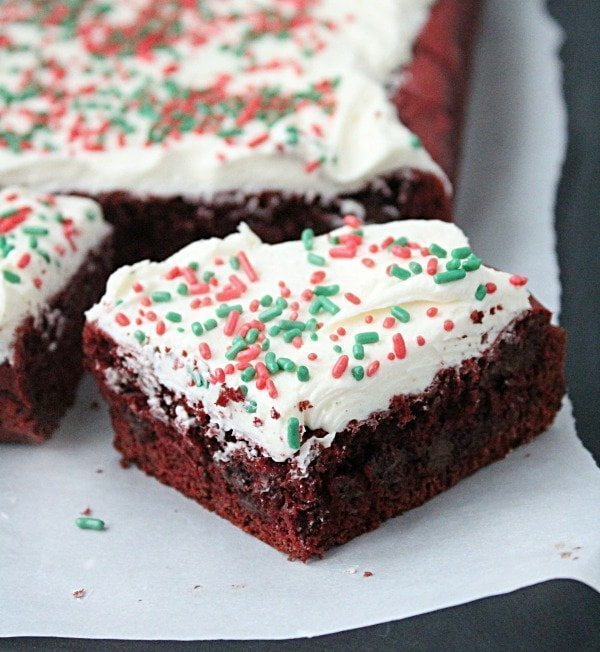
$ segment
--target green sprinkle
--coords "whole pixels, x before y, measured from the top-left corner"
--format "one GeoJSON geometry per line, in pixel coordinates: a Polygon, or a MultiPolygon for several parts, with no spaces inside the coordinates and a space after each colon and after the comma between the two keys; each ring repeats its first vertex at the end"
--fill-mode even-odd
{"type": "Polygon", "coordinates": [[[375,343],[379,341],[379,334],[376,332],[363,332],[355,335],[355,342],[362,345],[375,343]]]}
{"type": "Polygon", "coordinates": [[[322,308],[327,312],[331,314],[337,314],[340,310],[339,306],[338,306],[327,297],[322,296],[319,297],[322,308]]]}
{"type": "Polygon", "coordinates": [[[486,285],[480,284],[477,288],[475,292],[475,298],[480,301],[484,299],[487,293],[486,285]]]}
{"type": "Polygon", "coordinates": [[[290,343],[297,337],[302,335],[302,331],[299,329],[295,328],[284,332],[283,338],[285,343],[290,343]]]}
{"type": "Polygon", "coordinates": [[[338,293],[340,289],[338,284],[334,285],[324,286],[315,286],[314,290],[314,294],[318,296],[332,296],[338,293]]]}
{"type": "Polygon", "coordinates": [[[276,336],[280,334],[281,330],[280,326],[276,325],[274,325],[270,327],[268,331],[269,335],[274,336],[276,336]]]}
{"type": "Polygon", "coordinates": [[[288,420],[287,429],[287,438],[288,444],[292,449],[297,450],[300,448],[301,444],[299,429],[299,421],[297,417],[292,417],[288,420]]]}
{"type": "Polygon", "coordinates": [[[203,334],[204,330],[201,323],[196,321],[191,324],[191,329],[194,335],[199,336],[203,334]]]}
{"type": "Polygon", "coordinates": [[[462,265],[462,269],[468,272],[478,270],[482,263],[482,260],[474,255],[470,255],[467,259],[463,260],[462,265]]]}
{"type": "Polygon", "coordinates": [[[255,328],[251,328],[246,335],[245,339],[248,344],[252,344],[255,343],[258,338],[259,334],[259,330],[255,328]]]}
{"type": "Polygon", "coordinates": [[[211,278],[215,276],[214,272],[208,270],[204,272],[202,278],[204,282],[209,282],[211,278]]]}
{"type": "Polygon", "coordinates": [[[179,313],[170,311],[166,313],[165,318],[166,319],[172,322],[177,323],[181,322],[182,320],[182,315],[179,313]]]}
{"type": "Polygon", "coordinates": [[[270,347],[270,342],[269,338],[265,338],[262,343],[261,347],[262,351],[267,351],[270,347]]]}
{"type": "Polygon", "coordinates": [[[248,393],[248,388],[245,384],[241,384],[243,385],[240,385],[240,389],[245,398],[246,397],[248,393]]]}
{"type": "Polygon", "coordinates": [[[408,266],[412,273],[416,275],[422,273],[423,270],[421,264],[415,261],[410,261],[412,262],[409,262],[408,266]]]}
{"type": "Polygon", "coordinates": [[[260,305],[264,307],[270,307],[273,302],[273,297],[268,294],[263,296],[260,300],[260,305]]]}
{"type": "Polygon", "coordinates": [[[472,253],[470,248],[467,246],[456,248],[451,250],[451,257],[459,259],[467,258],[472,253]]]}
{"type": "Polygon", "coordinates": [[[456,258],[452,258],[451,260],[446,263],[446,269],[449,270],[455,270],[460,268],[461,264],[460,260],[456,258]]]}
{"type": "Polygon", "coordinates": [[[451,282],[459,280],[464,279],[467,273],[462,269],[457,269],[444,272],[436,273],[433,277],[434,283],[441,284],[451,282]]]}
{"type": "Polygon", "coordinates": [[[276,306],[282,310],[288,307],[288,303],[286,299],[282,297],[278,297],[275,301],[275,306],[276,306]]]}
{"type": "Polygon", "coordinates": [[[105,529],[105,525],[104,521],[96,518],[86,517],[80,517],[75,520],[76,525],[81,529],[88,529],[100,531],[105,529]]]}
{"type": "Polygon", "coordinates": [[[313,332],[312,334],[311,332],[310,338],[312,341],[316,341],[318,340],[318,336],[317,333],[313,332]]]}
{"type": "Polygon", "coordinates": [[[238,336],[236,336],[232,341],[232,346],[226,351],[225,355],[226,359],[231,360],[235,359],[240,352],[248,348],[246,343],[244,339],[238,336]]]}
{"type": "Polygon", "coordinates": [[[238,256],[231,256],[229,260],[230,265],[234,270],[238,270],[240,267],[240,263],[237,257],[238,256]]]}
{"type": "Polygon", "coordinates": [[[13,272],[8,270],[3,270],[3,275],[4,279],[10,283],[17,284],[21,282],[21,280],[20,276],[13,272]]]}
{"type": "Polygon", "coordinates": [[[188,263],[188,268],[194,271],[198,271],[199,267],[199,265],[197,262],[193,261],[188,263]]]}
{"type": "Polygon", "coordinates": [[[390,269],[390,274],[402,280],[406,280],[406,279],[410,278],[411,274],[409,271],[396,265],[392,265],[390,269]]]}
{"type": "Polygon", "coordinates": [[[339,236],[330,236],[328,239],[329,243],[333,245],[338,245],[340,242],[339,236]]]}
{"type": "Polygon", "coordinates": [[[438,258],[445,258],[447,255],[447,251],[438,245],[434,243],[429,247],[429,251],[435,256],[438,258]]]}
{"type": "Polygon", "coordinates": [[[22,233],[29,235],[41,236],[46,235],[49,233],[48,229],[41,227],[28,226],[22,228],[22,233]]]}
{"type": "Polygon", "coordinates": [[[304,382],[308,381],[310,376],[309,371],[307,367],[303,365],[300,365],[297,369],[297,377],[299,381],[304,382]]]}
{"type": "Polygon", "coordinates": [[[291,359],[287,358],[280,358],[276,361],[280,369],[290,372],[295,371],[296,365],[291,359]]]}
{"type": "Polygon", "coordinates": [[[362,380],[364,377],[364,370],[363,366],[359,365],[354,367],[353,367],[351,371],[353,377],[358,381],[362,380]]]}
{"type": "Polygon", "coordinates": [[[155,302],[167,302],[171,300],[172,296],[170,292],[166,291],[155,291],[151,293],[152,300],[155,302]]]}
{"type": "Polygon", "coordinates": [[[333,348],[334,352],[338,353],[342,353],[342,347],[338,344],[337,344],[333,346],[333,348]]]}
{"type": "Polygon", "coordinates": [[[180,283],[177,288],[177,293],[185,297],[188,293],[188,288],[187,284],[183,283],[180,283]]]}
{"type": "Polygon", "coordinates": [[[274,306],[258,314],[258,319],[264,323],[270,321],[278,317],[282,314],[282,309],[278,306],[274,306]]]}
{"type": "Polygon", "coordinates": [[[203,325],[205,330],[208,331],[212,330],[217,327],[217,322],[216,320],[211,318],[211,319],[206,320],[203,325]]]}
{"type": "Polygon", "coordinates": [[[144,332],[140,330],[136,330],[134,334],[135,339],[141,344],[145,342],[146,336],[144,332]]]}
{"type": "Polygon", "coordinates": [[[287,330],[296,329],[305,330],[305,323],[300,321],[282,320],[279,323],[279,328],[282,330],[287,330]]]}
{"type": "Polygon", "coordinates": [[[245,411],[249,413],[255,413],[257,409],[257,405],[256,401],[253,400],[249,400],[244,406],[245,411]]]}
{"type": "Polygon", "coordinates": [[[314,243],[314,232],[311,228],[307,228],[302,231],[301,238],[305,250],[310,251],[313,249],[314,243]]]}
{"type": "Polygon", "coordinates": [[[311,317],[306,321],[305,326],[305,330],[312,331],[314,331],[317,327],[317,320],[311,317]]]}
{"type": "Polygon", "coordinates": [[[407,323],[410,319],[410,315],[408,311],[399,306],[394,306],[391,310],[391,314],[402,323],[407,323]]]}
{"type": "Polygon", "coordinates": [[[249,382],[250,381],[254,378],[256,373],[255,369],[251,366],[248,367],[242,371],[241,375],[241,379],[245,382],[249,382]]]}
{"type": "Polygon", "coordinates": [[[326,262],[325,258],[322,256],[312,253],[307,254],[307,259],[309,263],[318,266],[324,266],[326,262]]]}
{"type": "Polygon", "coordinates": [[[355,359],[360,360],[364,359],[364,347],[363,345],[359,343],[355,343],[353,346],[353,355],[355,359]]]}
{"type": "Polygon", "coordinates": [[[274,374],[280,370],[277,362],[276,357],[274,352],[269,351],[265,356],[265,365],[270,373],[274,374]]]}
{"type": "Polygon", "coordinates": [[[225,318],[234,310],[238,311],[240,314],[243,312],[243,308],[240,303],[232,306],[226,304],[220,304],[215,311],[216,315],[220,318],[225,318]]]}

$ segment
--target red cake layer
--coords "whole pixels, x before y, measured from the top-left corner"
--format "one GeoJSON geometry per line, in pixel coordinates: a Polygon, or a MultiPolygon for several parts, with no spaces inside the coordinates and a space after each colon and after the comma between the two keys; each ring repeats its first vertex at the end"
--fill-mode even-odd
{"type": "Polygon", "coordinates": [[[32,317],[26,319],[16,332],[14,358],[12,363],[6,362],[0,365],[0,442],[21,442],[40,443],[47,439],[56,428],[66,409],[73,403],[78,381],[83,370],[81,336],[84,320],[84,313],[101,295],[112,266],[112,241],[108,237],[96,251],[92,252],[66,286],[50,303],[49,309],[40,324],[35,324],[32,317]]]}
{"type": "MultiPolygon", "coordinates": [[[[120,364],[115,342],[91,323],[86,326],[84,344],[87,360],[108,402],[116,434],[115,443],[125,464],[132,463],[267,543],[297,559],[305,560],[377,527],[387,519],[419,505],[481,467],[505,456],[510,450],[540,434],[552,423],[564,392],[563,364],[565,339],[563,330],[550,325],[550,314],[534,300],[531,310],[513,322],[481,357],[466,360],[459,369],[441,369],[428,389],[419,395],[395,396],[389,405],[362,422],[353,422],[309,465],[306,477],[296,477],[292,461],[278,463],[267,457],[249,457],[241,449],[230,454],[225,461],[219,461],[224,446],[208,434],[209,419],[201,420],[185,436],[150,413],[144,393],[133,382],[121,393],[116,393],[105,383],[104,370],[110,367],[118,372],[120,364]]],[[[186,404],[165,389],[161,407],[174,419],[176,406],[186,404]]],[[[326,434],[315,430],[306,436],[326,434]]]]}
{"type": "MultiPolygon", "coordinates": [[[[344,200],[351,200],[363,205],[365,222],[382,222],[405,218],[439,219],[447,221],[452,220],[452,200],[439,178],[431,174],[409,169],[401,169],[383,178],[379,178],[360,191],[325,201],[321,198],[270,191],[253,194],[238,192],[221,192],[208,200],[180,196],[162,197],[155,196],[139,197],[123,190],[91,196],[102,205],[105,218],[115,226],[116,264],[120,265],[146,258],[158,260],[165,258],[192,241],[213,236],[222,237],[236,230],[238,224],[243,220],[266,242],[274,243],[299,238],[303,229],[310,226],[318,235],[340,226],[340,215],[351,211],[344,207],[344,200]]],[[[463,110],[467,94],[471,58],[480,6],[479,0],[438,0],[415,45],[413,62],[401,73],[401,83],[392,95],[399,117],[421,140],[434,159],[453,182],[459,157],[463,110]]]]}

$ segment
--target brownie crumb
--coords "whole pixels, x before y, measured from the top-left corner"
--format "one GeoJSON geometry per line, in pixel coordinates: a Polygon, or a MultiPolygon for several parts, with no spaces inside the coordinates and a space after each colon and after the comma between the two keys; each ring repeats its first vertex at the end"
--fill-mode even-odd
{"type": "Polygon", "coordinates": [[[280,418],[280,414],[273,406],[271,409],[271,418],[275,420],[277,420],[280,418]]]}
{"type": "Polygon", "coordinates": [[[473,310],[470,315],[471,321],[475,324],[481,324],[483,320],[484,315],[485,314],[481,311],[473,310]]]}
{"type": "Polygon", "coordinates": [[[93,410],[98,410],[100,406],[98,402],[98,401],[93,400],[90,404],[90,408],[93,410]]]}
{"type": "Polygon", "coordinates": [[[298,408],[300,412],[313,408],[313,405],[307,400],[303,400],[298,403],[298,408]]]}
{"type": "Polygon", "coordinates": [[[83,599],[86,595],[86,589],[82,588],[73,591],[72,594],[75,599],[83,599]]]}
{"type": "Polygon", "coordinates": [[[367,578],[373,576],[373,573],[370,571],[366,571],[363,573],[363,577],[367,578]]]}
{"type": "Polygon", "coordinates": [[[236,389],[228,387],[223,387],[220,392],[215,404],[221,407],[226,407],[229,402],[236,402],[241,403],[245,401],[244,395],[239,387],[236,389]]]}
{"type": "Polygon", "coordinates": [[[86,509],[81,512],[80,511],[81,515],[86,516],[90,516],[92,513],[92,509],[88,506],[86,509]]]}

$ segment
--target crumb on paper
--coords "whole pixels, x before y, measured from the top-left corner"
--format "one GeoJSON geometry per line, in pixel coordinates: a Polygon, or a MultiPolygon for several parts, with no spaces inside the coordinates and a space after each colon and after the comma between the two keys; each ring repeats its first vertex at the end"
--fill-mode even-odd
{"type": "Polygon", "coordinates": [[[95,472],[98,474],[100,474],[104,472],[103,469],[99,468],[97,468],[95,472]]]}
{"type": "Polygon", "coordinates": [[[350,567],[346,569],[343,572],[347,574],[351,574],[352,575],[357,573],[357,567],[350,567]]]}
{"type": "Polygon", "coordinates": [[[373,572],[369,571],[365,571],[363,574],[363,577],[367,578],[373,576],[373,572]]]}
{"type": "Polygon", "coordinates": [[[245,584],[232,584],[231,587],[233,589],[243,589],[247,587],[247,585],[245,584]]]}
{"type": "Polygon", "coordinates": [[[196,590],[203,588],[203,585],[199,584],[197,584],[193,586],[193,589],[196,590]]]}
{"type": "Polygon", "coordinates": [[[75,599],[83,599],[86,595],[86,589],[82,588],[75,590],[71,593],[75,599]]]}
{"type": "Polygon", "coordinates": [[[89,516],[93,513],[91,508],[89,506],[79,513],[84,516],[89,516]]]}
{"type": "Polygon", "coordinates": [[[569,547],[563,542],[559,542],[554,545],[554,547],[557,551],[561,559],[570,560],[574,561],[579,559],[578,551],[582,549],[582,546],[573,546],[569,547]]]}

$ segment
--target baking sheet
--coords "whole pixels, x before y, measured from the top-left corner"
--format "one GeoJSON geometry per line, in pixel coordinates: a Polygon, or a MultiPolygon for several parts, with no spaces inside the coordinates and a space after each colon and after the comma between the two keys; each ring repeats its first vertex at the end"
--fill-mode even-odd
{"type": "MultiPolygon", "coordinates": [[[[317,635],[396,619],[508,591],[551,578],[575,578],[600,589],[600,472],[577,438],[568,400],[550,432],[422,506],[307,565],[292,561],[133,468],[123,471],[111,446],[110,422],[89,377],[82,385],[76,405],[53,440],[41,448],[6,446],[0,448],[0,636],[26,635],[152,639],[283,638],[317,635]],[[87,508],[108,523],[106,532],[78,530],[73,520],[87,508]]],[[[542,0],[491,0],[487,5],[477,59],[473,102],[467,137],[462,191],[458,204],[459,221],[487,262],[529,277],[538,298],[555,310],[559,304],[558,270],[554,253],[553,202],[566,140],[565,114],[560,91],[560,71],[556,53],[561,35],[544,10],[542,0]]]]}

